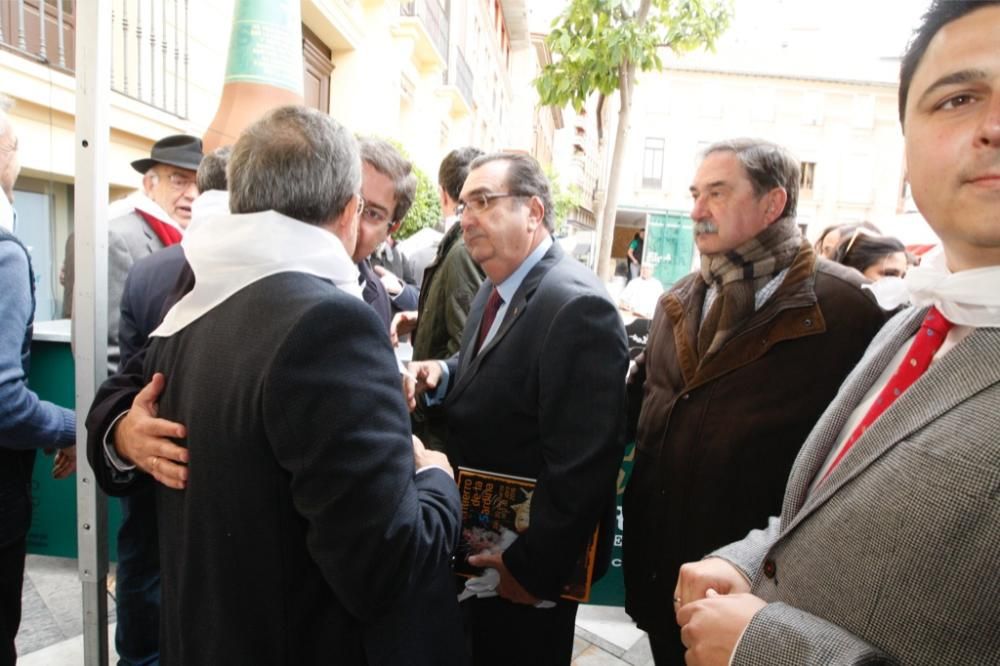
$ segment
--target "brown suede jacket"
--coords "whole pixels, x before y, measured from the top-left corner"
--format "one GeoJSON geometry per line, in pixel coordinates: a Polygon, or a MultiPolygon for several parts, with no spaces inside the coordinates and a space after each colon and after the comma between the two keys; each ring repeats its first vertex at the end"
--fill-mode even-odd
{"type": "Polygon", "coordinates": [[[652,633],[677,632],[671,600],[679,566],[743,536],[751,529],[764,526],[769,515],[778,515],[788,473],[801,444],[886,318],[861,285],[866,281],[859,272],[817,257],[805,242],[778,289],[719,351],[698,363],[696,348],[703,298],[699,274],[688,275],[659,300],[645,354],[644,396],[638,427],[636,461],[624,502],[625,529],[624,538],[627,609],[641,627],[652,633]]]}

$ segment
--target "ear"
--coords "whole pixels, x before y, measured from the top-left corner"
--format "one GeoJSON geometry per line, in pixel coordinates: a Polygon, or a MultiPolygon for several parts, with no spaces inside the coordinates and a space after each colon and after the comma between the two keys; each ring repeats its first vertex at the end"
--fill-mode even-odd
{"type": "Polygon", "coordinates": [[[154,182],[158,177],[152,168],[144,173],[142,183],[144,192],[148,197],[151,193],[154,186],[154,182]]]}
{"type": "Polygon", "coordinates": [[[354,195],[348,202],[344,209],[339,215],[332,219],[326,224],[320,225],[338,237],[344,245],[348,255],[353,255],[357,241],[357,228],[359,221],[359,217],[357,213],[358,195],[354,195]]]}
{"type": "Polygon", "coordinates": [[[532,232],[539,226],[543,224],[544,214],[545,213],[544,206],[540,198],[536,196],[532,196],[528,202],[529,212],[528,221],[529,219],[529,227],[532,232]]]}
{"type": "Polygon", "coordinates": [[[451,201],[450,197],[446,191],[443,187],[439,185],[438,189],[439,193],[439,200],[442,208],[447,208],[451,201]]]}
{"type": "Polygon", "coordinates": [[[765,214],[768,226],[779,219],[784,209],[788,199],[787,191],[781,187],[777,187],[772,190],[766,195],[767,201],[767,206],[765,214]]]}

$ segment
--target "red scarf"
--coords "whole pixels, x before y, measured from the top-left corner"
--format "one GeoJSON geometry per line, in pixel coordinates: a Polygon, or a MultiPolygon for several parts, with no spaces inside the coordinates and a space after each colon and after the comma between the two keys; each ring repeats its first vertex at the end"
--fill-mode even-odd
{"type": "Polygon", "coordinates": [[[174,226],[163,222],[152,215],[136,208],[136,212],[140,214],[162,243],[166,247],[179,243],[182,239],[182,232],[174,226]]]}

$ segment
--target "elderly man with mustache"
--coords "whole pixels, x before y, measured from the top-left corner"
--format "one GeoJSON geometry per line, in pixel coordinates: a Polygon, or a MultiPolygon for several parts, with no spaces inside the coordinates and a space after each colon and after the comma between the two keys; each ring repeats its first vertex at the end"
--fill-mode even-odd
{"type": "Polygon", "coordinates": [[[683,649],[671,602],[679,566],[741,536],[779,511],[785,480],[803,440],[885,319],[879,309],[860,289],[861,275],[819,257],[801,234],[795,220],[799,164],[780,146],[757,139],[734,139],[709,146],[691,184],[695,241],[701,255],[701,269],[678,282],[656,306],[644,362],[633,381],[644,388],[633,476],[625,494],[625,563],[627,610],[649,636],[657,664],[684,663],[683,649]]]}

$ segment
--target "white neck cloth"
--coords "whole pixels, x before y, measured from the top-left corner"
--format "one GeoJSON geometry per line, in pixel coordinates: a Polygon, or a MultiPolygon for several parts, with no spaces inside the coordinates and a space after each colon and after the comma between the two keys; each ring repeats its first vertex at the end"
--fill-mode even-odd
{"type": "Polygon", "coordinates": [[[925,255],[920,265],[908,271],[905,278],[884,278],[864,287],[872,291],[881,307],[888,310],[910,303],[918,307],[933,305],[950,321],[956,324],[974,327],[1000,327],[1000,265],[961,271],[953,273],[947,267],[945,254],[941,249],[925,255]]]}
{"type": "Polygon", "coordinates": [[[184,229],[161,207],[141,190],[137,190],[124,198],[110,203],[108,207],[108,219],[111,220],[122,216],[134,211],[142,211],[162,222],[178,229],[183,233],[184,229]]]}
{"type": "Polygon", "coordinates": [[[182,243],[186,258],[195,275],[195,287],[171,308],[161,324],[150,336],[169,337],[196,320],[248,285],[268,276],[284,272],[301,272],[327,279],[340,289],[360,299],[363,288],[358,284],[358,268],[347,253],[340,239],[331,232],[316,226],[295,220],[272,210],[249,214],[219,214],[195,218],[190,225],[182,243]]]}

